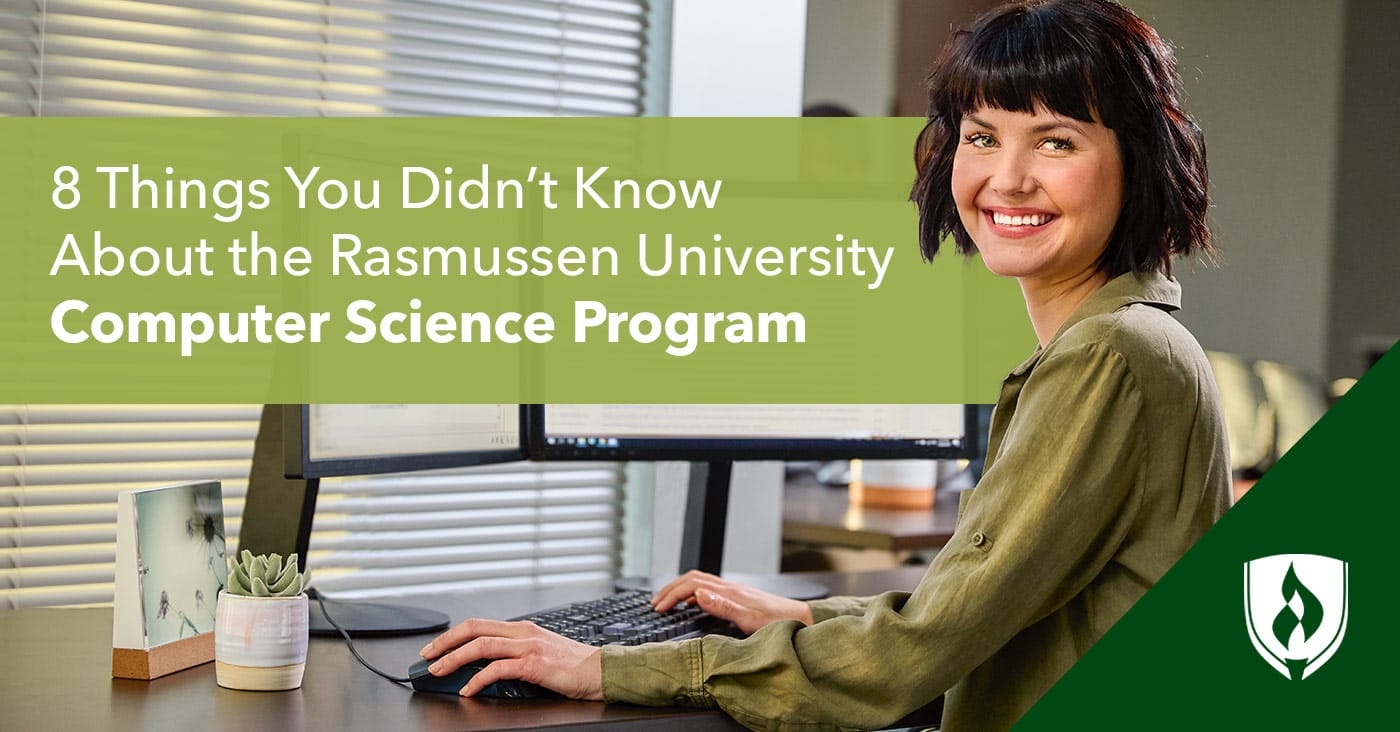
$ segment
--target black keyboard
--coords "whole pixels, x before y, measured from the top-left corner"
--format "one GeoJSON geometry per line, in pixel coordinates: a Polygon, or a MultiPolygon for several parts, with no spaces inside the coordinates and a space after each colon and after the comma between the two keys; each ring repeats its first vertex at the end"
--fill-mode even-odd
{"type": "Polygon", "coordinates": [[[579,602],[515,619],[526,620],[576,641],[593,646],[612,644],[635,645],[657,641],[678,640],[710,634],[739,635],[738,629],[730,623],[710,615],[699,608],[683,603],[666,612],[658,612],[651,607],[651,593],[639,590],[622,592],[598,599],[579,602]]]}

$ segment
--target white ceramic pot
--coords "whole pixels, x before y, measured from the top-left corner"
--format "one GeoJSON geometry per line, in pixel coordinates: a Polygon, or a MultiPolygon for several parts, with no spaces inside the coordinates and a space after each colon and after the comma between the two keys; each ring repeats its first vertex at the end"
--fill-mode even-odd
{"type": "Polygon", "coordinates": [[[294,689],[301,686],[305,665],[308,641],[308,600],[305,594],[289,597],[254,597],[229,594],[220,590],[216,608],[215,641],[216,682],[224,688],[268,691],[294,689]]]}

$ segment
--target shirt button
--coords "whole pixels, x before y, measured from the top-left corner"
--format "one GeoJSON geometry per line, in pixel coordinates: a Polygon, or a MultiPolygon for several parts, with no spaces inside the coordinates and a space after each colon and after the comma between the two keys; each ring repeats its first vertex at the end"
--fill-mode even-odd
{"type": "Polygon", "coordinates": [[[971,538],[971,544],[976,547],[982,546],[986,542],[986,538],[982,531],[976,531],[971,538]]]}

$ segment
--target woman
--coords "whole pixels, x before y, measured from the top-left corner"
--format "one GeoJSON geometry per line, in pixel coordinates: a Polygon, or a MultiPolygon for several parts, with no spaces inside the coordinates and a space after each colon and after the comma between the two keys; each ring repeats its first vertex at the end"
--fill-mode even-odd
{"type": "Polygon", "coordinates": [[[500,658],[462,692],[471,695],[500,676],[517,676],[580,698],[653,704],[718,705],[748,727],[885,726],[946,692],[945,730],[1009,728],[1219,518],[1228,505],[1228,458],[1216,390],[1201,348],[1168,313],[1179,306],[1179,287],[1169,276],[1172,256],[1212,252],[1206,224],[1206,167],[1200,132],[1182,110],[1174,60],[1168,46],[1137,16],[1108,0],[1032,0],[994,10],[949,42],[931,78],[929,121],[916,149],[919,174],[912,198],[920,209],[922,252],[931,259],[948,233],[963,254],[979,252],[993,273],[1018,279],[1040,347],[1005,380],[993,419],[985,473],[974,492],[963,497],[957,531],[913,592],[805,603],[779,598],[699,573],[684,575],[656,595],[658,609],[686,599],[752,633],[746,640],[717,637],[596,651],[525,624],[469,620],[423,649],[428,658],[461,646],[441,662],[440,674],[478,657],[500,658]]]}

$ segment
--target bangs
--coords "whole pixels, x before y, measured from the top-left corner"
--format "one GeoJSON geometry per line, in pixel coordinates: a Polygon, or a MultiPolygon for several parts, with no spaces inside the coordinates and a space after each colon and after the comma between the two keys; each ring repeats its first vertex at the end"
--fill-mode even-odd
{"type": "Polygon", "coordinates": [[[1000,17],[979,32],[965,34],[960,52],[951,57],[957,60],[941,70],[945,76],[942,99],[930,99],[931,106],[943,108],[936,110],[957,120],[983,106],[1016,112],[1033,113],[1038,106],[1060,115],[1092,123],[1096,112],[1103,116],[1096,84],[1096,57],[1066,24],[1058,22],[1049,14],[1027,9],[1000,17]]]}

